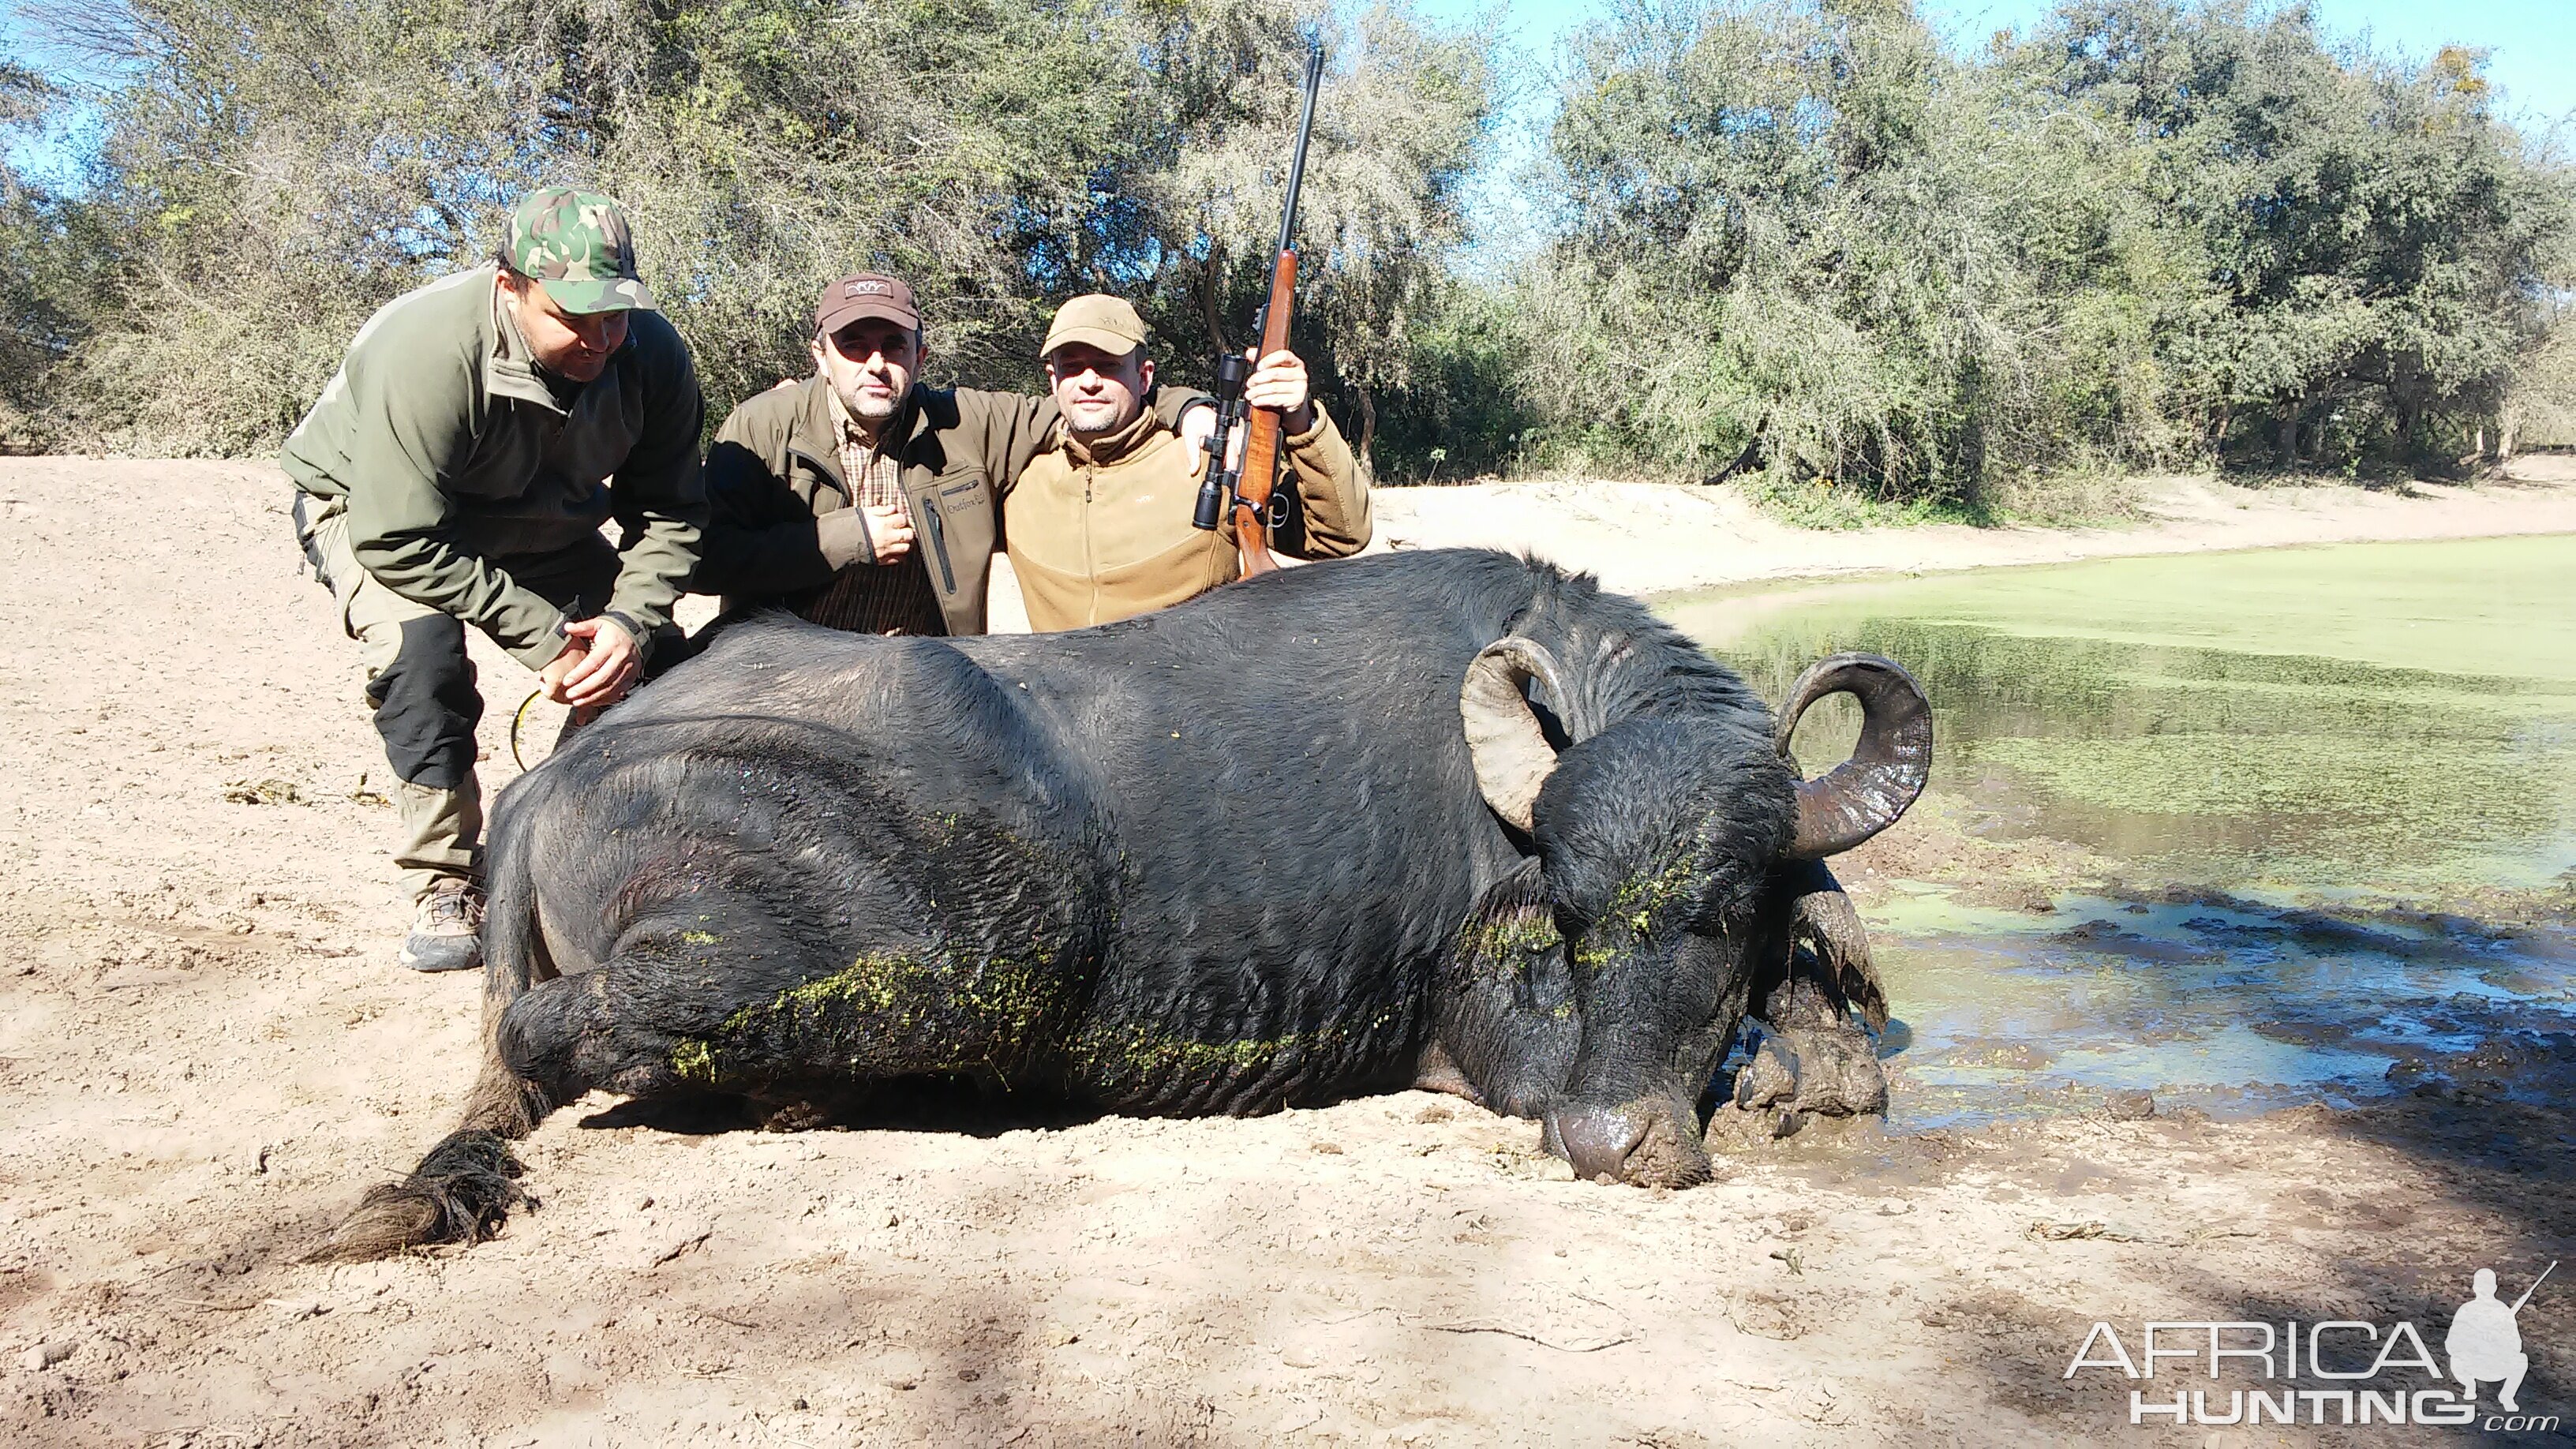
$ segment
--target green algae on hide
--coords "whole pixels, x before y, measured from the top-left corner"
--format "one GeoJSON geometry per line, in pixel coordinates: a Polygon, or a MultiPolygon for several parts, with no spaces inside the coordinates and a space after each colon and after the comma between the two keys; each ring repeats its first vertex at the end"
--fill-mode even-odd
{"type": "Polygon", "coordinates": [[[1455,948],[1457,960],[1470,963],[1478,975],[1517,979],[1527,976],[1531,964],[1563,945],[1549,912],[1539,908],[1523,908],[1489,920],[1472,920],[1461,928],[1455,948]]]}
{"type": "Polygon", "coordinates": [[[1316,1043],[1319,1034],[1289,1034],[1266,1040],[1251,1039],[1222,1042],[1204,1042],[1166,1033],[1144,1025],[1133,1025],[1122,1031],[1104,1027],[1086,1031],[1075,1043],[1072,1054],[1077,1064],[1087,1067],[1110,1067],[1145,1076],[1174,1072],[1198,1075],[1218,1072],[1249,1073],[1267,1067],[1278,1057],[1316,1043]]]}
{"type": "Polygon", "coordinates": [[[1632,876],[1621,884],[1613,894],[1607,914],[1611,921],[1622,923],[1639,935],[1647,934],[1656,915],[1688,899],[1698,878],[1698,872],[1689,858],[1676,860],[1655,876],[1632,876]]]}
{"type": "Polygon", "coordinates": [[[684,1080],[712,1086],[717,1082],[719,1074],[712,1049],[703,1038],[683,1038],[672,1054],[672,1066],[684,1080]]]}
{"type": "MultiPolygon", "coordinates": [[[[1475,978],[1509,984],[1525,995],[1530,991],[1537,967],[1567,946],[1555,923],[1552,907],[1544,901],[1522,901],[1470,919],[1456,934],[1451,966],[1475,978]]],[[[1564,955],[1570,965],[1587,974],[1611,966],[1622,951],[1641,948],[1652,933],[1658,917],[1690,898],[1700,872],[1691,859],[1677,859],[1657,873],[1632,875],[1615,889],[1601,920],[1564,955]]],[[[1561,1016],[1572,1008],[1560,1002],[1555,1013],[1561,1016]]]]}
{"type": "Polygon", "coordinates": [[[740,1087],[768,1080],[839,1076],[851,1078],[928,1072],[989,1070],[1006,1076],[1042,1049],[1049,1025],[1071,1004],[1075,985],[1050,969],[1052,954],[1037,950],[1029,959],[993,956],[970,965],[897,953],[864,953],[842,970],[784,990],[770,1001],[742,1008],[727,1019],[715,1038],[684,1037],[672,1052],[672,1065],[684,1079],[710,1086],[740,1087]]]}
{"type": "Polygon", "coordinates": [[[1094,1020],[1086,1023],[1067,1051],[1075,1076],[1091,1093],[1120,1106],[1150,1108],[1175,1102],[1236,1104],[1230,1100],[1254,1084],[1273,1080],[1282,1075],[1328,1077],[1366,1064],[1362,1059],[1397,1045],[1403,1034],[1405,1012],[1389,1005],[1363,1021],[1332,1024],[1273,1037],[1211,1042],[1189,1037],[1152,1022],[1094,1020]]]}
{"type": "MultiPolygon", "coordinates": [[[[1577,1009],[1566,991],[1570,984],[1563,971],[1545,969],[1550,960],[1563,952],[1565,943],[1546,902],[1522,902],[1483,917],[1472,918],[1458,931],[1446,969],[1454,983],[1472,979],[1507,986],[1524,1009],[1544,1010],[1556,1020],[1570,1019],[1577,1009]]],[[[1606,963],[1607,952],[1597,956],[1584,958],[1589,970],[1606,963]]]]}
{"type": "MultiPolygon", "coordinates": [[[[1552,909],[1545,901],[1522,901],[1469,918],[1455,936],[1447,969],[1462,980],[1470,978],[1508,986],[1520,1000],[1535,1001],[1539,995],[1562,991],[1562,975],[1542,969],[1566,944],[1555,923],[1552,909]]],[[[1596,948],[1580,958],[1588,970],[1607,963],[1607,953],[1596,948]]],[[[1557,1002],[1557,1015],[1570,1010],[1570,1002],[1557,1002]]]]}

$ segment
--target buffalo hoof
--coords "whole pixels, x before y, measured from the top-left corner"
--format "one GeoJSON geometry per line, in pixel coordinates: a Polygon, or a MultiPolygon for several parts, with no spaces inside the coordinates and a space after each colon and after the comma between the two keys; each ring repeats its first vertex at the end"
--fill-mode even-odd
{"type": "Polygon", "coordinates": [[[1811,1119],[1794,1111],[1777,1107],[1751,1109],[1740,1107],[1730,1101],[1720,1104],[1711,1115],[1705,1130],[1705,1140],[1711,1151],[1748,1151],[1761,1148],[1796,1134],[1809,1125],[1811,1119]]]}
{"type": "Polygon", "coordinates": [[[1868,1035],[1846,1020],[1765,1032],[1754,1057],[1737,1075],[1733,1104],[1740,1109],[1757,1112],[1774,1109],[1826,1117],[1883,1116],[1888,1104],[1888,1084],[1868,1035]]]}
{"type": "Polygon", "coordinates": [[[1737,1073],[1733,1102],[1739,1109],[1758,1110],[1787,1102],[1796,1096],[1798,1088],[1798,1062],[1793,1050],[1778,1035],[1766,1032],[1762,1037],[1752,1060],[1737,1073]]]}
{"type": "Polygon", "coordinates": [[[1694,1119],[1673,1103],[1654,1098],[1641,1098],[1618,1107],[1570,1107],[1547,1115],[1545,1134],[1547,1149],[1571,1163],[1578,1179],[1653,1187],[1689,1187],[1711,1180],[1711,1164],[1694,1119]]]}
{"type": "Polygon", "coordinates": [[[1796,1110],[1820,1116],[1852,1118],[1882,1116],[1888,1108],[1888,1082],[1870,1039],[1856,1027],[1843,1022],[1834,1030],[1796,1030],[1789,1037],[1799,1065],[1797,1089],[1789,1104],[1796,1110]]]}

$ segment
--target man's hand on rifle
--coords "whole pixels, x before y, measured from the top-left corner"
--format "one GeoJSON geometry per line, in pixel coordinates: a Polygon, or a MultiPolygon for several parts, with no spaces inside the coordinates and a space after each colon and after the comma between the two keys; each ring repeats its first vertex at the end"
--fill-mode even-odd
{"type": "MultiPolygon", "coordinates": [[[[1306,365],[1293,353],[1283,348],[1264,358],[1255,358],[1256,367],[1247,382],[1244,396],[1248,405],[1279,410],[1283,431],[1290,436],[1301,434],[1315,426],[1306,365]]],[[[1253,349],[1247,349],[1247,356],[1253,356],[1253,349]]]]}
{"type": "Polygon", "coordinates": [[[1180,415],[1179,436],[1192,461],[1191,476],[1195,481],[1203,473],[1210,456],[1207,445],[1214,436],[1218,423],[1218,408],[1212,402],[1190,404],[1180,415]]]}
{"type": "Polygon", "coordinates": [[[1207,441],[1214,436],[1218,421],[1218,412],[1214,403],[1195,403],[1182,411],[1178,434],[1186,446],[1203,454],[1207,441]]]}

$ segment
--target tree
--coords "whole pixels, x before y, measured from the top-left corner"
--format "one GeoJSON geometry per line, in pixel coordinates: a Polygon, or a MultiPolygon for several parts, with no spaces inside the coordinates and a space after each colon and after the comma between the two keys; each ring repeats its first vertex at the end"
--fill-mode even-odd
{"type": "Polygon", "coordinates": [[[534,184],[568,181],[618,195],[636,215],[641,263],[696,355],[717,417],[737,398],[801,371],[813,290],[828,277],[863,266],[905,274],[923,298],[940,364],[968,381],[1030,386],[1036,341],[1055,301],[1087,289],[1173,295],[1202,228],[1226,222],[1228,197],[1249,197],[1247,164],[1293,97],[1289,76],[1314,25],[1337,43],[1335,130],[1318,150],[1313,203],[1331,244],[1320,251],[1316,314],[1326,348],[1383,371],[1406,299],[1456,223],[1444,198],[1470,159],[1483,120],[1481,40],[1436,40],[1396,11],[1374,12],[1352,32],[1245,0],[932,0],[896,8],[843,0],[509,0],[492,7],[461,0],[130,0],[47,12],[53,38],[125,80],[97,97],[108,124],[99,201],[126,226],[98,327],[74,358],[57,406],[73,424],[119,446],[221,454],[265,451],[301,416],[368,312],[411,286],[486,257],[512,200],[534,184]]]}
{"type": "Polygon", "coordinates": [[[53,430],[43,411],[57,368],[83,335],[85,303],[92,273],[105,241],[80,205],[22,173],[8,157],[12,141],[38,132],[54,116],[63,96],[60,89],[25,67],[0,61],[0,451],[30,450],[49,444],[53,430]]]}
{"type": "MultiPolygon", "coordinates": [[[[2070,413],[2069,377],[2125,397],[2118,368],[2071,366],[2063,354],[2070,311],[2123,284],[2117,249],[2126,211],[2100,175],[2120,168],[2090,132],[2066,128],[2010,78],[1951,60],[1905,4],[1712,0],[1686,6],[1627,5],[1576,50],[1552,144],[1566,196],[1564,238],[1523,287],[1532,324],[1576,349],[1571,382],[1534,402],[1559,437],[1583,438],[1585,451],[1637,450],[1667,466],[1702,474],[1758,464],[1777,486],[1805,476],[1836,480],[1882,496],[1967,496],[1996,462],[2025,467],[2068,459],[2102,431],[2070,413]]],[[[2112,343],[2138,323],[2103,304],[2078,332],[2112,343]]]]}
{"type": "MultiPolygon", "coordinates": [[[[1620,0],[1568,44],[1535,202],[1550,235],[1521,269],[1469,278],[1454,269],[1498,96],[1528,83],[1487,33],[1429,28],[1401,8],[1258,0],[331,0],[37,0],[49,40],[111,83],[78,89],[105,139],[78,197],[0,175],[1,436],[175,452],[264,453],[310,404],[367,313],[409,287],[487,256],[510,201],[533,184],[569,181],[620,195],[636,214],[645,270],[694,348],[715,409],[804,369],[805,318],[818,281],[863,266],[906,274],[927,304],[935,370],[977,385],[1030,387],[1045,316],[1082,290],[1127,294],[1157,327],[1165,375],[1203,382],[1206,295],[1239,345],[1263,290],[1307,43],[1331,55],[1299,232],[1305,267],[1292,339],[1346,419],[1374,399],[1393,475],[1541,464],[1710,478],[1748,472],[1774,496],[1976,508],[2017,475],[2220,463],[2440,467],[2556,405],[2576,198],[2567,168],[2493,114],[2480,52],[2451,48],[2415,65],[2328,43],[2303,9],[2160,0],[2067,0],[2027,33],[1952,55],[1904,0],[1620,0]]],[[[54,112],[63,88],[19,70],[0,73],[0,131],[54,112]]]]}
{"type": "Polygon", "coordinates": [[[2531,303],[2540,253],[2567,224],[2567,187],[2527,155],[2517,137],[2490,113],[2481,53],[2449,49],[2412,74],[2371,56],[2333,54],[2302,7],[2253,18],[2239,5],[2188,11],[2174,0],[2093,0],[2061,7],[2015,62],[2128,131],[2150,156],[2148,191],[2176,254],[2199,253],[2205,284],[2160,319],[2157,335],[2185,409],[2205,417],[2214,444],[2269,452],[2280,465],[2381,454],[2415,466],[2455,453],[2468,431],[2493,415],[2516,354],[2535,342],[2531,303]]]}
{"type": "Polygon", "coordinates": [[[1887,499],[1978,501],[1986,485],[2022,472],[2189,464],[2278,445],[2282,460],[2435,462],[2465,446],[2536,339],[2537,259],[2567,226],[2568,185],[2490,113],[2478,53],[2450,50],[2417,71],[2326,46],[2302,9],[2252,17],[2240,4],[2188,9],[2176,0],[2070,0],[2025,38],[2001,35],[1983,56],[1946,55],[1903,0],[1639,0],[1574,46],[1551,146],[1564,215],[1556,247],[1519,282],[1515,323],[1561,365],[1525,375],[1524,401],[1560,450],[1704,475],[1756,467],[1774,492],[1808,479],[1887,499]]]}

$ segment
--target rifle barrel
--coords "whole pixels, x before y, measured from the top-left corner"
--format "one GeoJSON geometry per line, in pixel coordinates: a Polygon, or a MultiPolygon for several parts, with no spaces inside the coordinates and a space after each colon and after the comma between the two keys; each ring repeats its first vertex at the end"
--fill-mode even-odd
{"type": "Polygon", "coordinates": [[[1293,229],[1317,101],[1324,58],[1319,44],[1311,50],[1305,76],[1303,109],[1295,143],[1277,252],[1285,252],[1291,250],[1293,229]]]}
{"type": "Polygon", "coordinates": [[[2522,1306],[2527,1303],[2537,1289],[2557,1266],[2557,1262],[2553,1261],[2525,1292],[2516,1301],[2510,1310],[2517,1314],[2522,1306]]]}

